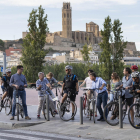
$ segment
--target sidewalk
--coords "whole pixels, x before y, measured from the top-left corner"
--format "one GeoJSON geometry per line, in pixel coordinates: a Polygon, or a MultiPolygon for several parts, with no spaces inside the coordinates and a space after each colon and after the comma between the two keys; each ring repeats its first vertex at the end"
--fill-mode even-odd
{"type": "MultiPolygon", "coordinates": [[[[28,109],[29,115],[32,119],[31,121],[25,120],[20,118],[20,120],[18,123],[16,120],[12,121],[10,121],[10,117],[12,116],[6,116],[4,110],[0,113],[0,126],[3,122],[3,125],[9,124],[13,124],[18,127],[23,127],[19,129],[34,131],[46,132],[58,134],[69,135],[79,137],[84,137],[110,140],[133,140],[140,136],[140,130],[135,129],[132,127],[131,126],[128,121],[127,116],[126,117],[124,121],[123,129],[119,129],[119,125],[117,126],[111,126],[109,125],[105,122],[96,122],[96,124],[94,124],[92,120],[90,122],[84,115],[84,124],[80,126],[80,122],[79,109],[77,111],[76,117],[74,121],[65,122],[61,120],[60,121],[59,115],[53,118],[50,115],[50,121],[46,122],[46,121],[43,116],[44,115],[41,115],[41,119],[39,121],[36,117],[37,106],[28,106],[28,109]],[[30,126],[31,124],[35,126],[30,126]],[[24,127],[24,126],[28,126],[29,127],[24,127]],[[37,124],[39,125],[34,125],[37,124]]],[[[99,117],[98,115],[97,119],[99,117]]]]}

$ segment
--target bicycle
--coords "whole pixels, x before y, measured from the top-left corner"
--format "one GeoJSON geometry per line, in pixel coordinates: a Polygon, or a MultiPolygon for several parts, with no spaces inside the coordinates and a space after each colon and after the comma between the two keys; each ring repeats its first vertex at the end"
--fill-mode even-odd
{"type": "MultiPolygon", "coordinates": [[[[85,92],[84,95],[86,98],[83,99],[83,104],[84,114],[87,110],[87,112],[89,116],[89,119],[90,121],[93,115],[93,119],[94,123],[96,122],[96,118],[95,114],[96,110],[96,99],[95,95],[92,95],[94,96],[90,99],[89,100],[89,104],[87,105],[86,106],[87,96],[85,92]]],[[[94,93],[95,90],[100,90],[98,88],[94,89],[89,89],[85,88],[87,89],[83,89],[83,91],[88,91],[89,90],[94,91],[90,94],[94,94],[94,93]]]]}
{"type": "Polygon", "coordinates": [[[24,117],[24,113],[22,104],[19,102],[18,90],[16,88],[16,111],[17,121],[19,121],[19,115],[21,115],[22,119],[24,117]]]}
{"type": "Polygon", "coordinates": [[[68,90],[67,99],[65,100],[62,106],[60,106],[59,113],[60,118],[64,121],[68,121],[72,119],[76,114],[77,110],[77,105],[75,104],[76,103],[70,100],[71,94],[76,94],[71,92],[74,92],[69,89],[68,90]],[[72,105],[74,108],[74,113],[72,113],[72,105]]]}
{"type": "Polygon", "coordinates": [[[134,98],[136,98],[136,99],[135,103],[131,105],[128,111],[128,118],[131,125],[133,127],[136,129],[140,129],[140,93],[139,93],[135,95],[134,94],[134,98]],[[133,117],[135,118],[132,119],[130,111],[133,110],[134,112],[134,116],[133,117]]]}
{"type": "MultiPolygon", "coordinates": [[[[126,89],[124,88],[120,89],[116,89],[116,92],[114,92],[114,100],[106,105],[104,109],[104,111],[103,115],[105,120],[109,125],[114,126],[118,125],[119,123],[119,102],[118,95],[121,93],[120,97],[121,95],[122,97],[122,90],[126,89]],[[107,118],[106,116],[107,113],[107,118]]],[[[122,103],[122,113],[123,117],[122,115],[122,119],[123,121],[126,115],[127,109],[127,105],[126,98],[122,103]]]]}
{"type": "MultiPolygon", "coordinates": [[[[12,109],[12,102],[11,98],[7,95],[5,99],[3,101],[3,105],[5,106],[2,107],[0,103],[0,111],[1,112],[4,107],[5,109],[5,114],[8,115],[11,113],[12,109]]],[[[1,104],[2,97],[1,95],[0,100],[0,102],[1,104]]]]}

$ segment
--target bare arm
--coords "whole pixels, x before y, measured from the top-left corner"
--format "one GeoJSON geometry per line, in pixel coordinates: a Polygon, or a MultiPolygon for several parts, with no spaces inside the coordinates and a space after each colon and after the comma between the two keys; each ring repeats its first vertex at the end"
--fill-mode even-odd
{"type": "Polygon", "coordinates": [[[65,84],[66,83],[63,83],[62,88],[62,94],[64,89],[65,84]]]}
{"type": "Polygon", "coordinates": [[[76,90],[78,93],[79,90],[78,81],[76,84],[76,90]]]}
{"type": "Polygon", "coordinates": [[[85,85],[86,83],[85,79],[84,82],[78,87],[81,87],[85,85]]]}

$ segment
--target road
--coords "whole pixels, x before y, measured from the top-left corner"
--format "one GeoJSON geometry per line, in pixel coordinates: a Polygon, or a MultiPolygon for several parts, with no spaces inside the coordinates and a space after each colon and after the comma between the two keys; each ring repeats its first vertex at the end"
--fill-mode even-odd
{"type": "MultiPolygon", "coordinates": [[[[50,133],[45,133],[33,131],[20,130],[16,129],[17,130],[0,129],[0,140],[91,140],[91,139],[82,138],[75,137],[63,135],[50,133]]],[[[94,140],[96,139],[92,139],[93,140],[94,140]]]]}

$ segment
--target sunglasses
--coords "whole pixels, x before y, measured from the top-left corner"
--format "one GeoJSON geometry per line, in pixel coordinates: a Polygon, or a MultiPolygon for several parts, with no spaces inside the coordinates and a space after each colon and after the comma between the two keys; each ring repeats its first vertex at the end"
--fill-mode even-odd
{"type": "Polygon", "coordinates": [[[69,71],[67,70],[66,70],[64,71],[69,71]]]}

